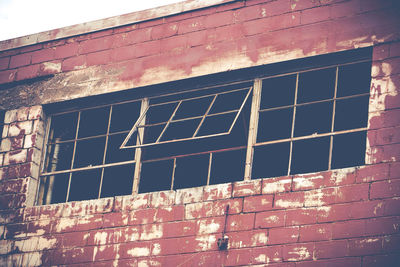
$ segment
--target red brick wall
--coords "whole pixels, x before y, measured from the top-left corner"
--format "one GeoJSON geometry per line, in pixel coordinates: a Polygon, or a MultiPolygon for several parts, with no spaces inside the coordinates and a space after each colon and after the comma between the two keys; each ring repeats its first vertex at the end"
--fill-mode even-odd
{"type": "Polygon", "coordinates": [[[147,266],[241,266],[270,264],[267,266],[396,266],[400,260],[400,33],[398,10],[395,1],[361,0],[326,0],[322,1],[306,0],[247,0],[90,34],[0,52],[0,83],[7,84],[0,92],[3,99],[1,105],[7,108],[0,155],[0,266],[22,265],[147,266]],[[121,90],[132,87],[303,57],[357,48],[373,45],[373,59],[368,138],[365,166],[315,173],[188,189],[44,206],[33,206],[35,196],[44,132],[44,115],[40,105],[65,99],[103,93],[109,90],[121,90]],[[223,232],[226,205],[230,206],[227,222],[228,250],[219,252],[216,242],[223,232]],[[80,92],[85,74],[98,81],[91,90],[80,92]],[[58,81],[69,83],[52,91],[45,89],[58,81]],[[29,79],[51,74],[47,84],[29,79]],[[160,75],[151,80],[156,70],[160,75]]]}

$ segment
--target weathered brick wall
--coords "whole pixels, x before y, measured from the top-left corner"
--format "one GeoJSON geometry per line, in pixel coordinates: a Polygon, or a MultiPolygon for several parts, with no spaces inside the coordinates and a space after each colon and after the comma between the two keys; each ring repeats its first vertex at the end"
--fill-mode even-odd
{"type": "Polygon", "coordinates": [[[247,0],[122,27],[6,51],[0,51],[0,105],[7,110],[0,155],[0,266],[24,265],[161,266],[238,266],[243,265],[298,266],[396,266],[400,260],[400,51],[399,12],[395,1],[361,0],[342,1],[336,0],[315,1],[311,0],[247,0]],[[44,116],[41,105],[58,101],[229,70],[362,47],[373,46],[373,60],[366,160],[365,166],[315,173],[188,189],[44,206],[33,206],[36,190],[44,131],[44,116]],[[226,205],[230,206],[227,221],[228,251],[218,251],[216,242],[223,232],[226,205]]]}

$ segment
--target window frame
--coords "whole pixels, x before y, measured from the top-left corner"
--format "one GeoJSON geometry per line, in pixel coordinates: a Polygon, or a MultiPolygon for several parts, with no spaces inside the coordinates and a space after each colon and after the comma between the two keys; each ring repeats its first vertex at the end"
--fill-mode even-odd
{"type": "MultiPolygon", "coordinates": [[[[334,131],[336,103],[339,100],[348,99],[365,96],[369,96],[371,92],[347,96],[337,97],[339,67],[349,65],[365,62],[372,62],[370,56],[364,58],[342,62],[336,62],[318,67],[307,67],[299,70],[270,75],[260,75],[257,77],[205,87],[196,90],[201,90],[217,86],[225,86],[247,82],[253,82],[253,86],[249,91],[244,100],[230,129],[233,127],[246,101],[251,101],[247,144],[244,148],[246,148],[243,180],[248,181],[252,179],[252,173],[254,154],[254,150],[256,147],[287,142],[290,142],[289,162],[286,175],[292,175],[291,170],[291,164],[293,152],[293,144],[295,141],[312,139],[322,137],[330,137],[328,167],[327,171],[332,169],[333,139],[335,135],[367,131],[368,126],[353,129],[334,131]],[[320,133],[294,137],[296,112],[296,107],[332,101],[333,105],[331,127],[330,132],[320,133]],[[331,68],[335,67],[335,77],[334,94],[333,98],[303,103],[297,103],[299,76],[302,73],[331,68]],[[259,116],[261,112],[283,108],[293,108],[291,134],[289,138],[261,142],[257,142],[257,137],[259,125],[259,116]],[[296,75],[295,101],[293,105],[275,107],[267,109],[260,109],[263,80],[285,76],[296,75]]],[[[69,180],[66,203],[69,201],[68,197],[71,184],[71,177],[74,172],[102,168],[102,177],[103,179],[104,168],[135,163],[135,169],[132,184],[132,195],[138,194],[142,163],[145,162],[142,158],[142,146],[135,146],[134,159],[129,161],[105,164],[87,167],[74,168],[51,172],[44,172],[47,158],[47,150],[50,127],[47,127],[43,158],[40,171],[40,177],[65,173],[69,173],[69,180]]],[[[79,113],[84,110],[97,108],[138,101],[141,101],[140,116],[134,126],[132,127],[120,148],[130,148],[125,146],[127,139],[130,138],[136,126],[140,126],[145,120],[146,112],[149,107],[149,97],[145,97],[119,102],[84,108],[76,109],[79,113]]],[[[140,137],[143,141],[144,133],[144,127],[139,127],[138,130],[137,142],[140,137]]],[[[48,118],[47,125],[50,125],[52,116],[71,112],[71,110],[51,114],[48,118]]],[[[44,203],[44,195],[39,188],[37,202],[44,203]]],[[[75,154],[78,130],[77,126],[74,142],[74,152],[75,154]]],[[[210,175],[210,166],[208,172],[207,182],[204,186],[209,185],[210,175]]],[[[111,115],[110,113],[107,131],[107,139],[110,126],[111,115]]],[[[214,151],[206,151],[210,156],[210,162],[214,151]]],[[[100,198],[102,184],[100,183],[98,198],[100,198]]],[[[176,165],[176,160],[179,156],[174,156],[174,165],[176,165]]],[[[171,190],[173,190],[173,176],[172,181],[171,190]]],[[[106,142],[105,150],[108,147],[106,142]]],[[[266,177],[256,177],[259,178],[268,178],[266,177]]],[[[243,148],[234,148],[234,150],[243,148]]],[[[186,154],[181,156],[189,156],[186,154]]]]}

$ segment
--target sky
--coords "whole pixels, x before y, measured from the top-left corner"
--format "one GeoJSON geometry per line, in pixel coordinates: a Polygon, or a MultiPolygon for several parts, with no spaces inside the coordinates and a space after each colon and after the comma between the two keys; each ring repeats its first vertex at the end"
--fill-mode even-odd
{"type": "Polygon", "coordinates": [[[67,26],[128,13],[183,1],[184,0],[0,0],[0,41],[67,26]]]}

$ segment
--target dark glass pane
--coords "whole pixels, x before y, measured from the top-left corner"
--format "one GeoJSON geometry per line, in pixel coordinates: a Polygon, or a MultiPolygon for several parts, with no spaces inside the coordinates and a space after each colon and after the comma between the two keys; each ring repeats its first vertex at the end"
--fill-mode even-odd
{"type": "Polygon", "coordinates": [[[44,196],[43,203],[41,204],[46,204],[61,203],[66,202],[66,196],[68,187],[69,177],[69,173],[65,173],[63,174],[59,174],[51,176],[43,177],[41,177],[41,186],[43,186],[45,191],[44,192],[44,196]]]}
{"type": "Polygon", "coordinates": [[[317,138],[297,141],[293,142],[293,147],[291,167],[291,174],[307,173],[320,171],[328,169],[329,153],[330,141],[330,137],[323,137],[321,138],[317,138]]]}
{"type": "Polygon", "coordinates": [[[111,118],[110,131],[111,133],[116,132],[128,130],[130,130],[134,125],[138,119],[140,114],[140,102],[138,101],[139,102],[134,102],[116,105],[115,104],[112,108],[112,113],[111,118]]]}
{"type": "Polygon", "coordinates": [[[252,179],[283,176],[287,175],[289,162],[290,152],[290,142],[280,143],[263,146],[254,147],[254,151],[252,173],[252,179]]]}
{"type": "Polygon", "coordinates": [[[97,169],[95,170],[91,170],[79,172],[76,172],[72,174],[70,190],[68,201],[76,201],[93,199],[97,199],[99,191],[101,176],[101,169],[97,169]]]}
{"type": "Polygon", "coordinates": [[[106,134],[108,125],[110,107],[104,107],[100,108],[85,110],[81,112],[78,134],[79,138],[99,135],[106,134]]]}
{"type": "Polygon", "coordinates": [[[102,164],[105,144],[105,137],[83,140],[77,142],[75,156],[74,164],[74,168],[93,166],[102,164]]]}
{"type": "Polygon", "coordinates": [[[294,137],[309,135],[316,133],[320,134],[330,132],[332,125],[332,116],[333,102],[324,102],[320,103],[312,104],[301,106],[296,107],[296,114],[294,132],[294,137]]]}
{"type": "Polygon", "coordinates": [[[183,101],[179,107],[173,119],[175,120],[180,119],[193,117],[198,116],[203,116],[207,110],[211,102],[213,97],[203,97],[205,98],[201,98],[183,101]]]}
{"type": "Polygon", "coordinates": [[[210,116],[206,117],[197,135],[198,136],[202,136],[216,134],[224,133],[228,132],[233,122],[236,115],[236,113],[229,113],[227,114],[218,115],[210,116]]]}
{"type": "Polygon", "coordinates": [[[176,161],[176,165],[174,181],[174,189],[178,189],[202,186],[207,184],[208,169],[209,161],[209,157],[208,153],[203,155],[199,155],[187,157],[179,158],[176,161]]]}
{"type": "Polygon", "coordinates": [[[262,80],[262,89],[260,109],[264,109],[282,106],[293,105],[294,101],[296,82],[296,75],[290,75],[286,76],[273,78],[262,80]]]}
{"type": "Polygon", "coordinates": [[[144,144],[154,143],[158,139],[164,128],[166,124],[161,124],[163,125],[159,125],[147,127],[144,128],[144,144]]]}
{"type": "Polygon", "coordinates": [[[106,156],[106,163],[110,163],[134,160],[135,150],[136,149],[120,149],[120,147],[122,143],[126,136],[126,134],[119,134],[115,135],[110,135],[108,140],[106,156]]]}
{"type": "Polygon", "coordinates": [[[364,130],[363,132],[359,132],[337,135],[333,136],[333,144],[332,161],[331,165],[333,169],[346,167],[364,165],[366,146],[366,133],[364,130]]]}
{"type": "Polygon", "coordinates": [[[149,192],[169,190],[171,189],[172,176],[173,166],[173,160],[163,160],[165,161],[145,162],[142,164],[140,181],[139,188],[139,193],[144,193],[149,192]]]}
{"type": "Polygon", "coordinates": [[[257,142],[261,142],[281,139],[290,138],[291,134],[292,122],[293,112],[293,108],[286,108],[288,109],[283,109],[267,111],[259,113],[259,123],[257,137],[257,142]]]}
{"type": "Polygon", "coordinates": [[[338,84],[337,95],[338,97],[347,96],[365,93],[370,93],[371,69],[371,62],[364,62],[362,63],[352,64],[339,67],[338,80],[338,84]]]}
{"type": "Polygon", "coordinates": [[[178,103],[169,103],[171,104],[166,104],[150,106],[146,113],[146,124],[152,124],[156,123],[165,122],[169,120],[173,113],[178,103]]]}
{"type": "Polygon", "coordinates": [[[240,150],[228,151],[224,152],[214,153],[212,158],[211,175],[210,180],[210,184],[217,184],[230,182],[239,181],[243,180],[244,174],[244,170],[246,154],[245,148],[240,150]]]}
{"type": "Polygon", "coordinates": [[[61,143],[50,145],[48,145],[47,157],[48,161],[47,172],[70,169],[71,167],[72,156],[73,154],[74,142],[69,142],[65,143],[61,143]]]}
{"type": "Polygon", "coordinates": [[[55,142],[75,139],[76,131],[77,124],[78,112],[72,112],[74,113],[69,113],[58,115],[52,116],[51,121],[50,142],[55,142]]]}
{"type": "Polygon", "coordinates": [[[328,69],[325,69],[300,73],[299,78],[297,103],[303,103],[320,100],[333,98],[334,94],[335,81],[336,77],[336,68],[332,68],[328,69]]]}
{"type": "Polygon", "coordinates": [[[335,128],[334,126],[335,131],[359,128],[366,127],[368,119],[368,114],[369,96],[364,96],[360,97],[340,100],[336,101],[335,122],[335,128]]]}
{"type": "Polygon", "coordinates": [[[176,122],[171,122],[161,138],[161,141],[175,140],[192,137],[196,130],[200,122],[200,119],[195,119],[193,120],[188,120],[176,122]]]}
{"type": "Polygon", "coordinates": [[[220,113],[220,112],[236,110],[240,108],[244,100],[246,95],[248,92],[248,90],[239,90],[241,91],[236,91],[222,94],[218,95],[210,111],[210,114],[220,113]]]}
{"type": "Polygon", "coordinates": [[[109,197],[121,195],[128,195],[132,194],[132,188],[135,166],[135,164],[131,164],[127,165],[109,167],[104,169],[104,173],[101,192],[101,197],[109,197]]]}

